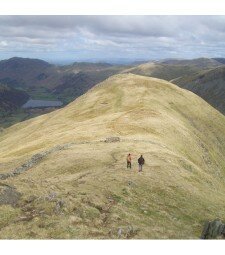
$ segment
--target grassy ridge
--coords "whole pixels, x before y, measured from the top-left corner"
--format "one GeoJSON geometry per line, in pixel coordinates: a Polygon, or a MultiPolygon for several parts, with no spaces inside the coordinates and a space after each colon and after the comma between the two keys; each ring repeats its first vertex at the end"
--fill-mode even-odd
{"type": "Polygon", "coordinates": [[[225,186],[225,161],[223,156],[225,152],[225,117],[197,96],[170,83],[162,80],[129,74],[121,74],[107,79],[64,108],[10,127],[0,135],[0,155],[1,173],[7,172],[21,165],[37,153],[42,153],[58,145],[65,145],[62,149],[54,150],[29,170],[15,177],[1,182],[14,187],[23,195],[15,208],[0,205],[0,211],[9,215],[0,222],[0,238],[7,238],[199,238],[204,220],[218,218],[224,219],[225,215],[223,211],[225,186]],[[137,174],[137,159],[140,154],[144,155],[146,162],[143,173],[137,174]],[[132,152],[133,167],[131,171],[126,169],[126,154],[132,152]],[[122,141],[117,143],[104,143],[104,138],[118,135],[122,141]]]}

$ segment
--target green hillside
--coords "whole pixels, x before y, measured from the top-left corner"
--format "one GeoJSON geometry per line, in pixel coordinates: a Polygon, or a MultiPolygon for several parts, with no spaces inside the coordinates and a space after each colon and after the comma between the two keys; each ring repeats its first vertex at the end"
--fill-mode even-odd
{"type": "Polygon", "coordinates": [[[217,218],[224,219],[225,187],[225,117],[202,99],[194,94],[166,81],[132,74],[121,74],[109,78],[96,86],[67,106],[56,111],[12,126],[0,134],[0,238],[15,239],[27,238],[46,239],[56,238],[69,239],[169,239],[198,239],[201,233],[203,222],[217,218]],[[137,160],[141,153],[146,161],[142,174],[137,172],[137,160]],[[126,155],[132,153],[133,163],[132,171],[126,168],[126,155]],[[108,137],[120,137],[120,142],[104,142],[108,137]]]}

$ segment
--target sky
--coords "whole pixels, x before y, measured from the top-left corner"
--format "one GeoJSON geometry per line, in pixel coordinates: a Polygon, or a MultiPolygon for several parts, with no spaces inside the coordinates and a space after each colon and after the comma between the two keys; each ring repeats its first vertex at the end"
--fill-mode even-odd
{"type": "Polygon", "coordinates": [[[6,16],[0,16],[0,59],[5,59],[16,56],[20,57],[39,58],[52,62],[69,61],[122,61],[153,60],[169,58],[184,58],[213,57],[225,57],[225,16],[116,16],[51,16],[6,16]]]}

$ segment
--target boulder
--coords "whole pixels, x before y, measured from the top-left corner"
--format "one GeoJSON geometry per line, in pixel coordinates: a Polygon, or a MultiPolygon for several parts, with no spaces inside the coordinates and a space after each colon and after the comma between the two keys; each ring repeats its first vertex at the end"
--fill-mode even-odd
{"type": "Polygon", "coordinates": [[[15,206],[18,202],[21,196],[22,195],[18,192],[17,192],[16,188],[12,187],[8,185],[2,184],[0,184],[0,206],[3,205],[10,205],[15,206]]]}
{"type": "Polygon", "coordinates": [[[201,239],[213,239],[224,238],[225,236],[225,224],[224,224],[218,219],[215,220],[210,222],[209,221],[205,223],[201,236],[201,239]]]}

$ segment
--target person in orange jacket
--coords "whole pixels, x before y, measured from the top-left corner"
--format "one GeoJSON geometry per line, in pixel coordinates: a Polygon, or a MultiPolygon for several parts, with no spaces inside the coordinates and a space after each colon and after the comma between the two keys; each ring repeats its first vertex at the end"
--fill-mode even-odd
{"type": "Polygon", "coordinates": [[[131,170],[131,156],[130,152],[127,156],[127,168],[130,168],[131,170]]]}

